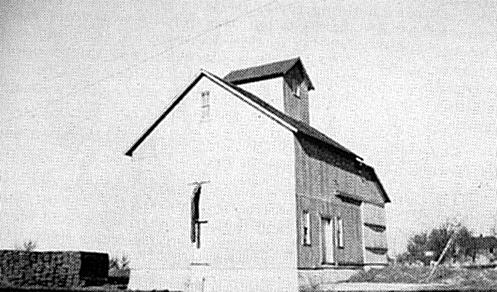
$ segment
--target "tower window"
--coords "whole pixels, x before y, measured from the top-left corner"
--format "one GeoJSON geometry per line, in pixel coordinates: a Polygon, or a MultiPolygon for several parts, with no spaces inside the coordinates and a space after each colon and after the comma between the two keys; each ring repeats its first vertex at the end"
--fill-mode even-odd
{"type": "Polygon", "coordinates": [[[302,97],[301,96],[301,89],[300,85],[296,85],[294,92],[294,95],[298,98],[302,97]]]}

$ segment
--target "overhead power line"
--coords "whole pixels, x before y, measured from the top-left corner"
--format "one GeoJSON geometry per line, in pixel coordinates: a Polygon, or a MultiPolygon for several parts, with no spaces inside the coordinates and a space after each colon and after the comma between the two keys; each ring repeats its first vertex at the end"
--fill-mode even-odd
{"type": "MultiPolygon", "coordinates": [[[[244,18],[246,18],[261,10],[273,5],[279,1],[277,0],[272,1],[242,13],[235,17],[220,23],[218,23],[206,29],[200,31],[184,38],[178,38],[175,40],[179,40],[179,43],[160,50],[139,60],[133,64],[122,69],[108,74],[103,77],[88,83],[76,89],[71,90],[69,93],[54,99],[51,103],[55,103],[59,100],[64,99],[101,83],[105,81],[113,78],[118,75],[134,69],[151,60],[161,56],[169,52],[178,47],[204,36],[225,26],[236,22],[244,18]]],[[[1,123],[9,123],[23,116],[35,113],[44,108],[39,108],[36,110],[28,110],[20,113],[1,123]]],[[[53,81],[64,76],[65,75],[59,74],[50,80],[53,81]]],[[[122,55],[111,59],[112,60],[122,59],[124,55],[123,53],[122,55]]],[[[288,6],[295,2],[293,2],[284,6],[288,6]]],[[[45,79],[44,83],[50,82],[45,79]]]]}

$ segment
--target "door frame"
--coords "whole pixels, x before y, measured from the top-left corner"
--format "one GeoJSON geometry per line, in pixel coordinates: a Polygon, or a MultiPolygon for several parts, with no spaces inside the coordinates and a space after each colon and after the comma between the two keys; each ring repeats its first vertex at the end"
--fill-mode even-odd
{"type": "Polygon", "coordinates": [[[321,216],[320,225],[320,234],[321,242],[320,247],[321,261],[322,265],[336,265],[336,249],[335,226],[335,222],[334,217],[326,216],[321,216]],[[330,233],[328,236],[329,240],[330,240],[329,244],[330,244],[332,248],[331,257],[332,257],[331,262],[327,257],[327,242],[325,234],[325,228],[329,228],[330,233]],[[329,225],[327,226],[322,223],[327,221],[329,225]],[[330,234],[332,238],[329,238],[330,234]]]}

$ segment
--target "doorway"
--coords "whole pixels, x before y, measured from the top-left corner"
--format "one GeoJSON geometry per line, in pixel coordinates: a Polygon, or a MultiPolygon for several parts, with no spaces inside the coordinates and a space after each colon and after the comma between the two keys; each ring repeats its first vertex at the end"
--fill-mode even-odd
{"type": "Polygon", "coordinates": [[[210,266],[206,252],[206,247],[208,245],[205,234],[209,233],[207,221],[204,216],[205,205],[202,204],[202,198],[205,198],[205,188],[203,187],[206,182],[195,182],[191,198],[191,212],[190,216],[191,224],[190,237],[192,252],[192,256],[190,266],[189,291],[194,292],[203,292],[209,290],[207,287],[210,270],[210,266]]]}
{"type": "Polygon", "coordinates": [[[322,260],[323,264],[332,264],[335,262],[334,255],[334,234],[333,221],[329,218],[322,218],[321,221],[322,233],[321,231],[322,254],[322,260]]]}

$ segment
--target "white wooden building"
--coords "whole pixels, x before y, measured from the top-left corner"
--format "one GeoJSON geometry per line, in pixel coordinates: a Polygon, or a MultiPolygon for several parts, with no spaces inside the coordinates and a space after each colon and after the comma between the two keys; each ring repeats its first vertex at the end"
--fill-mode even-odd
{"type": "Polygon", "coordinates": [[[230,72],[223,79],[203,69],[171,103],[151,127],[146,130],[126,153],[132,159],[136,184],[134,188],[137,205],[146,199],[158,210],[152,219],[143,214],[143,222],[136,222],[143,231],[144,240],[130,256],[133,264],[130,287],[196,291],[296,291],[300,285],[307,285],[312,277],[331,281],[339,277],[336,271],[353,271],[366,265],[382,265],[386,263],[385,206],[389,199],[372,167],[365,164],[359,156],[310,126],[308,91],[314,89],[300,58],[230,72]],[[246,91],[258,88],[258,96],[246,91]]]}

